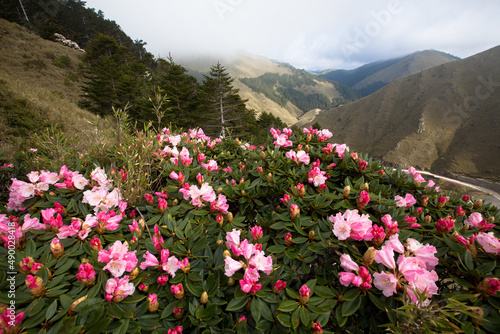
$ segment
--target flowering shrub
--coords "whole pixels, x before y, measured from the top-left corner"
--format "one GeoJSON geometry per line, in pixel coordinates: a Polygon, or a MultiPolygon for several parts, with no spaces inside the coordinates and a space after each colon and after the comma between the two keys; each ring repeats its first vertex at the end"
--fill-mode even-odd
{"type": "Polygon", "coordinates": [[[131,171],[91,167],[73,171],[64,166],[57,172],[33,171],[23,180],[13,180],[10,186],[10,199],[0,216],[1,256],[7,260],[1,262],[0,331],[10,333],[21,331],[28,333],[136,333],[266,332],[273,333],[381,332],[388,328],[393,331],[436,332],[495,332],[500,325],[499,268],[496,261],[500,252],[498,209],[466,196],[458,197],[440,192],[412,168],[407,172],[383,168],[379,162],[351,151],[346,145],[327,143],[332,134],[326,130],[305,129],[299,132],[272,129],[271,146],[259,147],[241,143],[238,139],[210,139],[200,129],[174,135],[167,130],[158,135],[143,132],[138,138],[150,146],[154,163],[148,166],[155,180],[141,202],[132,206],[125,197],[131,171]]]}

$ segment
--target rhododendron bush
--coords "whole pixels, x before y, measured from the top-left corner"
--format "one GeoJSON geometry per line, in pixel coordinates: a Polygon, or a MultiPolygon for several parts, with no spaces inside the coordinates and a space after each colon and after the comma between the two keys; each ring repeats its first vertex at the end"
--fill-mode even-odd
{"type": "Polygon", "coordinates": [[[425,332],[496,332],[500,325],[500,271],[496,261],[500,252],[499,212],[496,208],[469,197],[440,192],[434,183],[426,180],[412,167],[407,171],[383,168],[381,163],[351,151],[347,146],[328,142],[330,131],[310,129],[299,131],[272,129],[270,145],[261,148],[235,139],[215,139],[206,137],[201,129],[175,134],[166,129],[160,134],[141,133],[152,149],[154,162],[149,168],[155,180],[140,203],[131,202],[125,197],[129,171],[94,165],[82,166],[77,171],[63,165],[58,171],[33,171],[22,180],[12,179],[9,201],[0,215],[1,253],[1,307],[0,332],[53,333],[134,333],[139,332],[172,333],[266,332],[275,333],[382,332],[386,330],[425,332]],[[15,289],[10,283],[15,276],[15,289]]]}

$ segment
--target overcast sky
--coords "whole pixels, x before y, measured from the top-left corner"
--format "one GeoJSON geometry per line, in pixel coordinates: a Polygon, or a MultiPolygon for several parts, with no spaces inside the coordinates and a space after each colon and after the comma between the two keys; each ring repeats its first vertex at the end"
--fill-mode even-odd
{"type": "Polygon", "coordinates": [[[170,52],[175,60],[183,57],[205,55],[219,56],[241,51],[262,56],[308,70],[319,70],[333,68],[354,68],[369,62],[396,57],[427,49],[434,49],[464,58],[500,44],[500,0],[380,0],[150,0],[87,0],[87,7],[103,11],[106,18],[117,22],[132,39],[141,39],[147,43],[146,49],[157,57],[167,57],[170,52]]]}

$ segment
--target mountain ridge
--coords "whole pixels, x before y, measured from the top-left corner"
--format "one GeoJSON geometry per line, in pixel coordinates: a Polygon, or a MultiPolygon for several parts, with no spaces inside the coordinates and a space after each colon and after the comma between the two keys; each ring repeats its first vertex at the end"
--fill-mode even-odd
{"type": "Polygon", "coordinates": [[[334,133],[334,140],[348,144],[354,149],[374,156],[395,165],[414,166],[435,171],[448,171],[475,177],[498,177],[500,160],[500,135],[497,130],[500,120],[500,96],[498,92],[500,84],[500,45],[467,58],[446,63],[394,81],[372,94],[349,104],[322,112],[308,124],[317,122],[334,133]],[[478,144],[482,145],[481,150],[477,150],[478,144]]]}

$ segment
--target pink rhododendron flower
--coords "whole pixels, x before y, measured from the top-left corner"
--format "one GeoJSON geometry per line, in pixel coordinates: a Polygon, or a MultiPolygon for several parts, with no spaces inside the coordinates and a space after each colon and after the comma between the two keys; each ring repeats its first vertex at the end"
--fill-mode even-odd
{"type": "Polygon", "coordinates": [[[445,218],[440,218],[436,225],[438,233],[445,234],[449,232],[453,229],[455,223],[454,219],[450,216],[449,216],[445,218]]]}
{"type": "Polygon", "coordinates": [[[135,290],[135,287],[133,283],[129,282],[129,276],[124,276],[123,278],[119,278],[115,277],[108,280],[105,287],[106,296],[106,300],[113,302],[119,302],[128,296],[133,294],[135,290]]]}
{"type": "Polygon", "coordinates": [[[347,271],[357,271],[359,270],[359,266],[351,259],[350,255],[346,254],[342,254],[340,258],[341,263],[340,264],[343,269],[347,271]]]}
{"type": "Polygon", "coordinates": [[[224,258],[225,266],[225,275],[229,277],[233,276],[235,272],[242,268],[243,266],[244,265],[240,262],[233,259],[229,256],[227,256],[224,258]]]}
{"type": "Polygon", "coordinates": [[[101,250],[98,255],[98,261],[106,263],[106,265],[103,269],[107,270],[115,277],[119,277],[126,271],[130,272],[136,267],[138,260],[136,256],[136,251],[129,252],[127,244],[117,240],[113,245],[109,247],[109,250],[101,250]]]}
{"type": "Polygon", "coordinates": [[[396,289],[398,281],[393,274],[384,272],[382,273],[375,273],[373,274],[374,280],[373,278],[373,283],[377,289],[381,290],[384,295],[384,296],[389,297],[396,293],[396,289]]]}
{"type": "Polygon", "coordinates": [[[326,175],[325,177],[326,172],[322,171],[321,171],[319,167],[313,167],[308,173],[308,182],[312,183],[317,187],[325,183],[327,179],[326,175]]]}
{"type": "Polygon", "coordinates": [[[399,241],[399,236],[398,234],[394,234],[389,237],[385,244],[386,246],[390,247],[395,251],[401,254],[403,254],[405,251],[404,247],[400,240],[399,241]]]}
{"type": "Polygon", "coordinates": [[[392,247],[385,245],[380,248],[382,249],[376,251],[375,260],[378,263],[380,263],[387,267],[387,268],[394,269],[396,268],[396,266],[394,258],[394,251],[392,247]]]}
{"type": "Polygon", "coordinates": [[[500,241],[499,239],[495,237],[493,232],[486,233],[484,232],[479,232],[476,239],[478,243],[479,243],[486,253],[494,254],[498,255],[500,252],[500,241]]]}
{"type": "Polygon", "coordinates": [[[81,264],[79,267],[79,271],[76,275],[77,279],[82,282],[86,285],[90,285],[94,283],[96,274],[94,269],[92,265],[89,263],[84,263],[86,264],[81,264]]]}
{"type": "Polygon", "coordinates": [[[388,213],[381,218],[381,221],[385,224],[386,230],[386,234],[390,236],[398,233],[399,230],[397,221],[392,221],[392,218],[388,213]]]}
{"type": "Polygon", "coordinates": [[[403,197],[398,195],[394,197],[397,202],[397,207],[408,207],[408,208],[417,203],[416,202],[416,201],[412,194],[406,194],[404,198],[403,197]]]}
{"type": "Polygon", "coordinates": [[[339,240],[345,240],[349,238],[360,241],[361,240],[370,241],[373,239],[372,228],[372,223],[368,216],[364,214],[359,216],[358,210],[348,210],[343,214],[339,212],[336,216],[330,216],[329,219],[333,224],[333,232],[339,240]]]}

